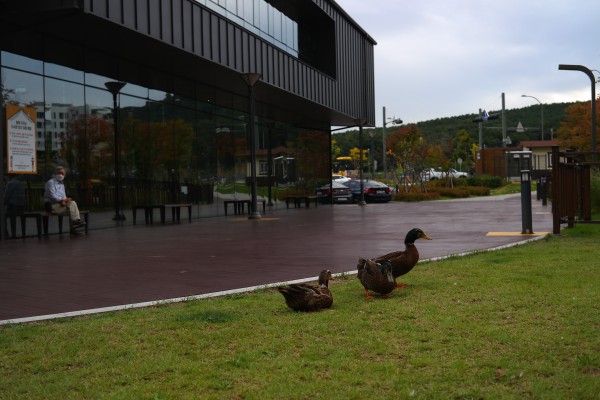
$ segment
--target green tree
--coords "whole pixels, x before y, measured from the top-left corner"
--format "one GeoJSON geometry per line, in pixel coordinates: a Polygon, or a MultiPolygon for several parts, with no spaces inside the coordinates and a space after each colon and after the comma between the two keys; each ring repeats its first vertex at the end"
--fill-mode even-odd
{"type": "Polygon", "coordinates": [[[457,134],[453,137],[452,142],[452,147],[450,157],[451,161],[456,163],[459,158],[463,161],[461,168],[468,171],[472,170],[474,165],[473,160],[471,156],[471,147],[473,143],[469,134],[467,130],[459,130],[457,134]]]}

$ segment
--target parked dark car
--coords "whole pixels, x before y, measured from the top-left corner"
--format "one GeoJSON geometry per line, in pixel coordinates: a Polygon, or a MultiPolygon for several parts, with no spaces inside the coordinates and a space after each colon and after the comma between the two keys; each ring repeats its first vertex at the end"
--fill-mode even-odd
{"type": "MultiPolygon", "coordinates": [[[[364,194],[364,200],[367,202],[389,202],[392,196],[390,187],[382,182],[371,180],[363,180],[364,194]]],[[[361,199],[360,192],[361,185],[359,180],[353,180],[343,184],[347,186],[351,189],[354,201],[358,203],[361,199]]]]}
{"type": "Polygon", "coordinates": [[[328,184],[320,187],[316,189],[316,193],[318,201],[322,203],[331,203],[333,197],[333,203],[352,203],[353,197],[351,189],[343,184],[338,182],[332,181],[331,186],[328,184]]]}

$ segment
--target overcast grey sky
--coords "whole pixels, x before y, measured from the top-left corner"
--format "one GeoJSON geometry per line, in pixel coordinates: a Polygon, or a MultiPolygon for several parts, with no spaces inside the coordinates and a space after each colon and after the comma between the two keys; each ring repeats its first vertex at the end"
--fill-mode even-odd
{"type": "Polygon", "coordinates": [[[558,64],[576,64],[600,71],[600,0],[335,0],[375,41],[375,88],[377,127],[382,124],[382,106],[386,107],[387,117],[400,117],[407,123],[474,113],[480,108],[488,110],[501,110],[501,93],[505,93],[506,110],[539,104],[534,98],[521,98],[522,94],[533,96],[545,103],[576,101],[587,101],[591,99],[591,81],[584,73],[577,71],[558,71],[558,64]]]}

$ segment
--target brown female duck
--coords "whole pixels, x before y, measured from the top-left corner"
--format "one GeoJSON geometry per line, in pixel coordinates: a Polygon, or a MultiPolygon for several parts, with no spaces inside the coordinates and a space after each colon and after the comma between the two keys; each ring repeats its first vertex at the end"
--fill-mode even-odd
{"type": "Polygon", "coordinates": [[[376,263],[372,260],[367,260],[359,257],[357,267],[358,272],[357,276],[364,288],[367,300],[376,298],[370,294],[369,291],[377,293],[385,297],[395,289],[396,283],[392,273],[391,264],[385,261],[382,263],[376,263]]]}
{"type": "Polygon", "coordinates": [[[279,287],[278,290],[284,297],[287,305],[292,309],[296,311],[317,311],[322,309],[331,308],[333,301],[333,296],[328,286],[329,280],[333,280],[331,270],[323,270],[319,275],[317,287],[309,284],[292,284],[285,287],[279,287]]]}
{"type": "MultiPolygon", "coordinates": [[[[432,240],[429,236],[424,233],[420,228],[412,228],[407,234],[404,241],[405,247],[405,251],[398,251],[386,254],[382,256],[373,259],[374,262],[381,264],[387,262],[391,263],[392,273],[394,278],[404,275],[412,270],[419,260],[419,253],[414,243],[418,239],[423,239],[432,240]]],[[[397,284],[395,288],[402,288],[406,287],[406,284],[397,284]]]]}

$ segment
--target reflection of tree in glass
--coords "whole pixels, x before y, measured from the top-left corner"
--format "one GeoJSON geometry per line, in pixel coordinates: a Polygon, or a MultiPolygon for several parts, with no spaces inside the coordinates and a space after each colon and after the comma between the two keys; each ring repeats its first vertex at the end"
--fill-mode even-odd
{"type": "Polygon", "coordinates": [[[80,115],[69,123],[64,140],[64,146],[60,152],[60,156],[70,165],[73,172],[84,174],[83,179],[95,177],[100,178],[107,175],[108,171],[112,171],[112,162],[106,159],[108,155],[112,153],[113,132],[112,121],[106,119],[105,115],[97,114],[89,115],[80,115]]]}
{"type": "Polygon", "coordinates": [[[323,157],[323,154],[327,154],[329,150],[329,136],[322,131],[307,131],[305,132],[300,132],[296,141],[296,145],[293,153],[296,157],[297,163],[297,177],[300,179],[306,179],[306,177],[310,177],[314,180],[310,182],[305,182],[307,190],[312,193],[316,187],[330,180],[330,171],[329,169],[330,161],[327,157],[323,157]]]}
{"type": "Polygon", "coordinates": [[[2,74],[0,81],[0,100],[3,105],[6,104],[12,104],[19,103],[14,99],[15,91],[15,90],[10,88],[6,88],[4,84],[4,74],[2,74]]]}
{"type": "Polygon", "coordinates": [[[123,121],[121,131],[124,143],[123,148],[124,153],[123,160],[125,168],[135,171],[135,176],[142,179],[153,179],[167,176],[172,171],[178,172],[188,167],[191,156],[194,133],[192,125],[183,119],[168,120],[164,122],[156,122],[146,123],[132,117],[123,121]]]}

